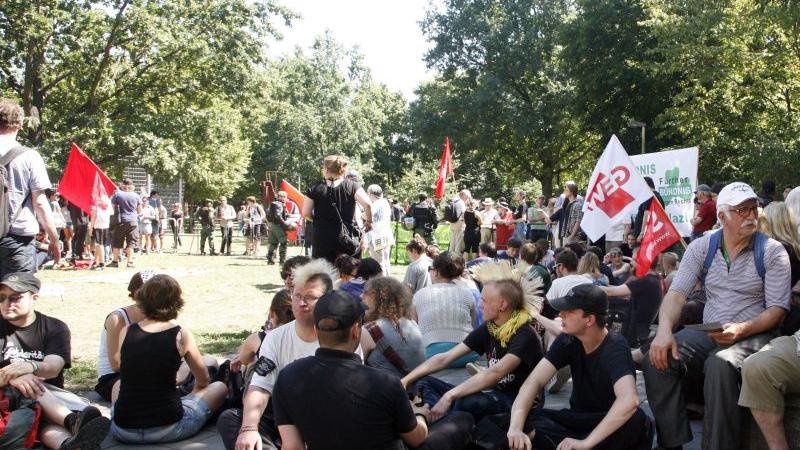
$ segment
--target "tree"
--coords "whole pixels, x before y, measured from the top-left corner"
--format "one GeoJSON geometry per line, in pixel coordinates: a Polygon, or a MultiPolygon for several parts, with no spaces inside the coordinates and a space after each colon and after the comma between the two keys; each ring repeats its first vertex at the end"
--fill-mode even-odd
{"type": "Polygon", "coordinates": [[[402,128],[406,105],[400,95],[373,81],[368,69],[363,66],[360,54],[355,50],[345,50],[328,34],[316,40],[308,54],[300,48],[290,57],[273,63],[265,76],[268,82],[263,94],[264,102],[254,119],[257,123],[252,132],[253,152],[250,176],[260,180],[266,171],[279,171],[282,177],[292,180],[300,179],[301,186],[319,180],[322,161],[326,155],[339,154],[347,157],[352,168],[359,170],[363,178],[387,182],[378,171],[388,167],[397,178],[399,168],[393,162],[399,147],[395,145],[402,128]]]}
{"type": "Polygon", "coordinates": [[[781,182],[796,182],[795,173],[785,167],[796,167],[800,161],[800,123],[796,103],[800,90],[800,7],[797,1],[750,1],[742,0],[723,2],[648,0],[649,18],[646,24],[659,42],[655,50],[664,62],[651,68],[656,76],[670,77],[677,80],[678,92],[673,97],[669,106],[659,117],[669,138],[688,141],[701,147],[700,170],[706,180],[728,180],[740,178],[755,182],[768,178],[781,182]]]}
{"type": "MultiPolygon", "coordinates": [[[[277,16],[289,21],[292,15],[273,1],[223,0],[188,2],[177,0],[5,0],[0,5],[0,91],[19,99],[31,120],[24,134],[29,143],[40,147],[52,168],[62,168],[70,140],[78,141],[101,166],[118,170],[127,161],[142,162],[148,170],[166,179],[182,175],[189,185],[207,181],[192,165],[196,157],[210,158],[219,149],[208,143],[219,143],[232,132],[229,126],[220,126],[220,113],[239,115],[235,107],[252,94],[256,66],[264,62],[263,50],[266,37],[274,32],[271,21],[277,16]]],[[[225,152],[237,161],[248,154],[250,148],[236,138],[225,144],[225,152]]],[[[237,179],[235,171],[220,172],[223,165],[215,166],[219,178],[237,179]]],[[[229,187],[212,184],[209,189],[227,191],[229,187]]]]}
{"type": "Polygon", "coordinates": [[[431,10],[423,22],[423,30],[435,44],[426,57],[427,64],[442,71],[442,81],[455,84],[456,90],[469,96],[467,115],[472,132],[478,138],[473,147],[485,157],[484,167],[494,167],[505,177],[520,182],[534,177],[540,180],[545,195],[550,195],[556,182],[566,173],[589,171],[601,146],[599,134],[586,128],[574,110],[576,103],[575,86],[565,67],[559,37],[565,23],[574,11],[569,0],[448,0],[443,2],[443,8],[431,10]]]}

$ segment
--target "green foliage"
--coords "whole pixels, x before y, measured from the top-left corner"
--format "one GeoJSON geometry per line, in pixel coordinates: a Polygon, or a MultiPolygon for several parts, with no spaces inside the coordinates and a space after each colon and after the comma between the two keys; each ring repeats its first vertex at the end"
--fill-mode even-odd
{"type": "Polygon", "coordinates": [[[266,76],[268,82],[264,92],[265,102],[258,113],[257,126],[253,131],[253,152],[250,176],[255,179],[262,179],[266,170],[279,171],[282,177],[292,180],[301,179],[301,188],[319,179],[323,159],[326,155],[339,154],[348,158],[351,168],[358,170],[365,179],[385,182],[384,173],[397,174],[399,170],[397,149],[392,138],[402,128],[406,105],[400,95],[373,81],[369,71],[362,63],[360,54],[354,50],[345,50],[328,34],[317,39],[308,54],[301,49],[297,49],[294,55],[271,65],[266,76]]]}
{"type": "Polygon", "coordinates": [[[217,154],[239,164],[249,157],[249,147],[235,127],[241,125],[239,110],[234,106],[251,97],[256,66],[265,60],[262,53],[266,37],[274,33],[271,21],[276,16],[288,20],[292,15],[271,0],[256,2],[245,0],[213,0],[198,2],[175,0],[11,0],[0,2],[0,90],[19,99],[31,120],[24,134],[28,142],[41,148],[51,168],[59,172],[66,160],[69,140],[78,142],[99,164],[117,174],[126,161],[140,162],[159,177],[173,179],[180,175],[198,193],[229,193],[242,178],[236,174],[247,168],[227,163],[214,164],[214,177],[204,171],[217,154]]]}

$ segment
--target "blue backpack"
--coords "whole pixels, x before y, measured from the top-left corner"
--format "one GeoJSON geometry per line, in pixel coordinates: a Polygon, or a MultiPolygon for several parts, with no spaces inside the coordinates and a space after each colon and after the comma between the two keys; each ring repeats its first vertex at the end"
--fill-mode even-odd
{"type": "MultiPolygon", "coordinates": [[[[754,257],[754,261],[758,275],[764,282],[766,269],[764,261],[766,245],[768,238],[764,233],[757,231],[755,234],[754,257]]],[[[705,286],[705,282],[706,276],[713,262],[713,260],[720,246],[722,237],[722,230],[719,230],[710,235],[708,250],[701,273],[700,280],[702,285],[705,286]]]]}

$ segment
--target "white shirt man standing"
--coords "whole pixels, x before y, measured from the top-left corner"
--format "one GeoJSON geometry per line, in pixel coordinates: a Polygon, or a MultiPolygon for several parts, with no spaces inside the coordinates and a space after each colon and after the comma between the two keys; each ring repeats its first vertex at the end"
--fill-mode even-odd
{"type": "Polygon", "coordinates": [[[217,207],[216,216],[219,222],[222,236],[221,239],[222,241],[220,250],[220,254],[230,255],[231,253],[232,234],[235,220],[236,220],[236,212],[232,206],[227,203],[227,198],[224,196],[219,196],[219,206],[217,207]]]}
{"type": "Polygon", "coordinates": [[[52,211],[45,190],[52,187],[42,158],[37,152],[22,146],[16,140],[18,132],[22,129],[24,113],[21,107],[15,102],[8,99],[0,99],[0,164],[8,170],[7,181],[9,189],[5,195],[9,196],[7,216],[10,223],[7,235],[0,237],[0,277],[8,273],[23,272],[32,273],[36,271],[34,238],[41,226],[49,238],[49,250],[57,265],[61,258],[58,235],[53,222],[52,211]]]}

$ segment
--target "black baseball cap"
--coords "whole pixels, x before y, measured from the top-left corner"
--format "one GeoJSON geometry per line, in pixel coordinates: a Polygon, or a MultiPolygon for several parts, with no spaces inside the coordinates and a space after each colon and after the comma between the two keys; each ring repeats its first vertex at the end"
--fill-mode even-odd
{"type": "Polygon", "coordinates": [[[593,284],[587,283],[574,286],[565,296],[551,300],[550,305],[558,311],[563,311],[581,309],[588,314],[607,315],[608,309],[608,299],[606,293],[599,287],[593,284]]]}
{"type": "Polygon", "coordinates": [[[20,293],[25,292],[38,293],[41,286],[40,280],[31,273],[21,273],[11,273],[4,276],[0,284],[4,285],[16,292],[20,293]]]}
{"type": "Polygon", "coordinates": [[[333,319],[336,323],[334,327],[328,326],[324,327],[324,331],[333,331],[346,329],[361,318],[365,310],[365,308],[362,303],[349,294],[343,291],[333,290],[322,296],[317,302],[314,308],[314,317],[317,328],[320,329],[319,323],[323,320],[328,319],[333,319]]]}

